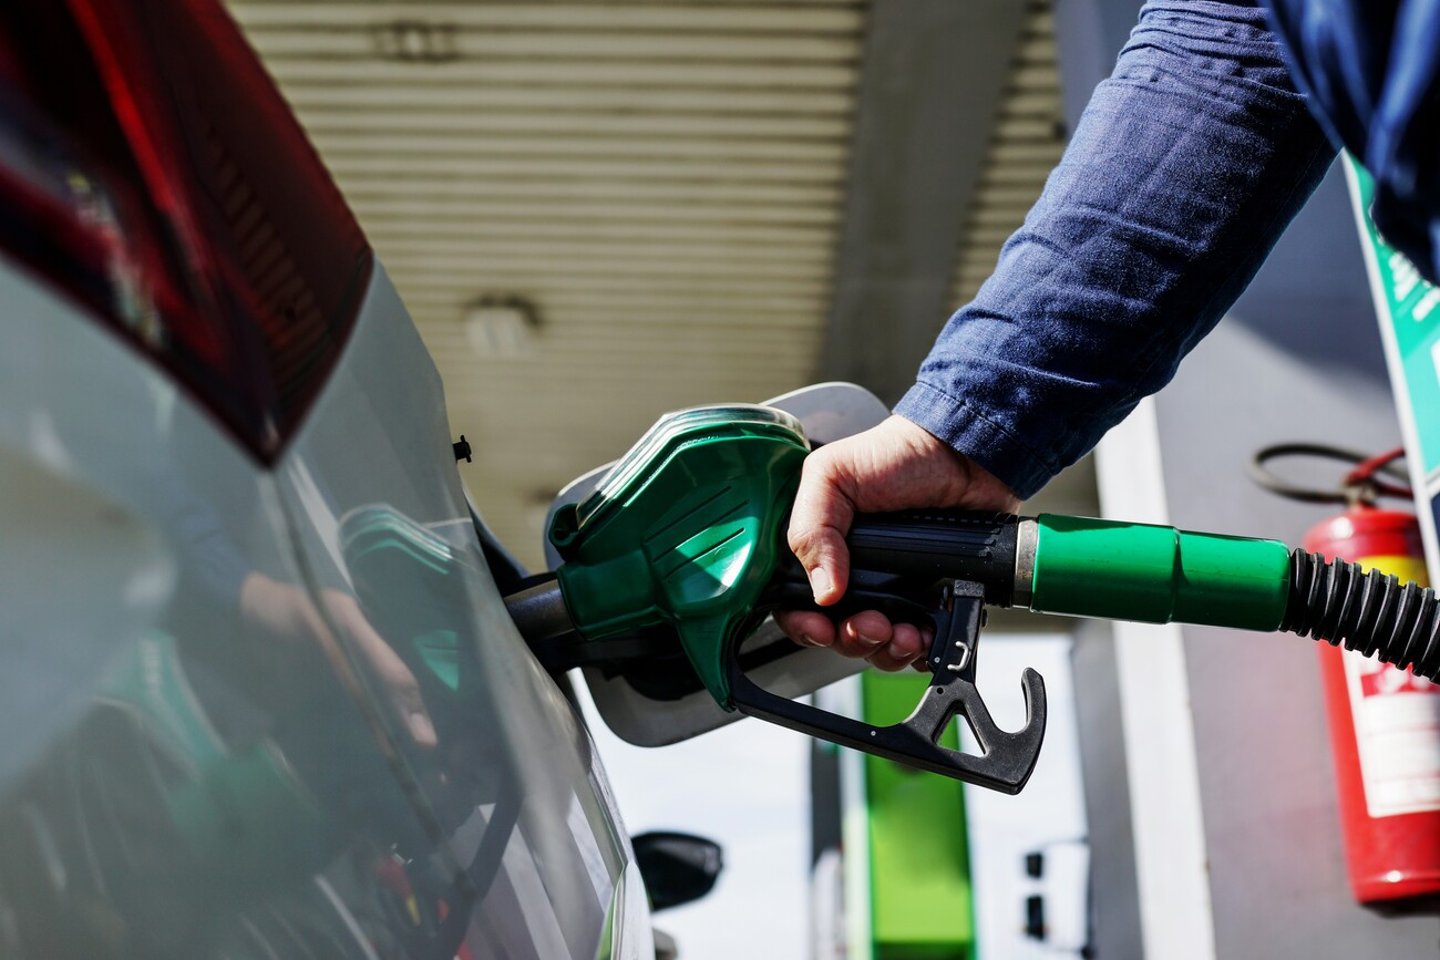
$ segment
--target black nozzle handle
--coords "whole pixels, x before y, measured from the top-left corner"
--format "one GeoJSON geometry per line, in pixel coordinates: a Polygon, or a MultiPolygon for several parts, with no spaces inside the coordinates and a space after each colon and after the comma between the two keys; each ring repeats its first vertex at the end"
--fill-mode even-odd
{"type": "Polygon", "coordinates": [[[907,580],[929,584],[944,580],[956,580],[982,584],[987,604],[1010,606],[1014,595],[1019,517],[1007,514],[948,510],[929,510],[857,516],[847,537],[852,570],[881,572],[907,580]]]}

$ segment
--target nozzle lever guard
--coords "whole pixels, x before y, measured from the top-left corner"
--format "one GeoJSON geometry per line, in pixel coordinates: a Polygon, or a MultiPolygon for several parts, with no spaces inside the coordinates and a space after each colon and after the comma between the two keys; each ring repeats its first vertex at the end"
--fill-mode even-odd
{"type": "Polygon", "coordinates": [[[1024,728],[1013,733],[998,728],[974,683],[984,611],[983,587],[957,580],[945,588],[944,604],[935,617],[936,633],[928,658],[932,681],[913,713],[901,723],[878,727],[773,694],[747,678],[736,657],[727,658],[728,676],[734,704],[740,711],[803,732],[906,764],[1014,795],[1024,787],[1034,769],[1045,732],[1047,705],[1043,679],[1035,670],[1026,668],[1021,681],[1027,707],[1027,719],[1024,728]],[[956,715],[965,719],[983,752],[977,756],[941,745],[938,741],[956,715]]]}

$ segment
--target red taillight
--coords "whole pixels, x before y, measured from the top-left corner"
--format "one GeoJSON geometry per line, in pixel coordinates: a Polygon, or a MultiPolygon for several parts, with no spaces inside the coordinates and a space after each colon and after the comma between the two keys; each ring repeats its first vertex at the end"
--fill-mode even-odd
{"type": "Polygon", "coordinates": [[[322,385],[355,318],[371,268],[370,252],[360,229],[278,92],[231,19],[211,0],[68,0],[67,4],[21,4],[0,14],[0,28],[11,43],[0,47],[0,90],[17,101],[17,110],[0,121],[0,245],[109,321],[192,390],[264,461],[273,460],[322,385]]]}

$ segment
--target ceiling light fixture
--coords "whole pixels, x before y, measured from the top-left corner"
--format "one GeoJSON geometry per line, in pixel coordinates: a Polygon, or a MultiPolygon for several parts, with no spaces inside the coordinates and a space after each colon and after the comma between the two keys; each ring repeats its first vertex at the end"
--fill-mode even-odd
{"type": "Polygon", "coordinates": [[[376,53],[381,59],[410,63],[435,64],[451,62],[460,58],[458,27],[455,23],[410,19],[399,19],[371,24],[371,31],[376,53]]]}
{"type": "Polygon", "coordinates": [[[534,303],[526,298],[514,295],[484,295],[466,304],[463,315],[463,326],[467,340],[474,351],[483,356],[497,356],[512,357],[529,355],[535,353],[535,342],[540,324],[539,312],[534,303]]]}

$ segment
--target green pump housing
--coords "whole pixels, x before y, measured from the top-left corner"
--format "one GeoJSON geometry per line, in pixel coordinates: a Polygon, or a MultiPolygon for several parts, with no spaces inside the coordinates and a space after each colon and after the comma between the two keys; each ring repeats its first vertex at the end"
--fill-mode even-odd
{"type": "Polygon", "coordinates": [[[809,443],[798,420],[779,410],[760,406],[738,405],[685,411],[663,417],[613,469],[592,496],[555,514],[549,536],[565,562],[556,572],[567,609],[578,632],[592,641],[621,636],[660,624],[672,625],[703,684],[724,708],[733,708],[725,665],[725,647],[748,619],[776,569],[781,541],[779,532],[790,507],[809,443]]]}

